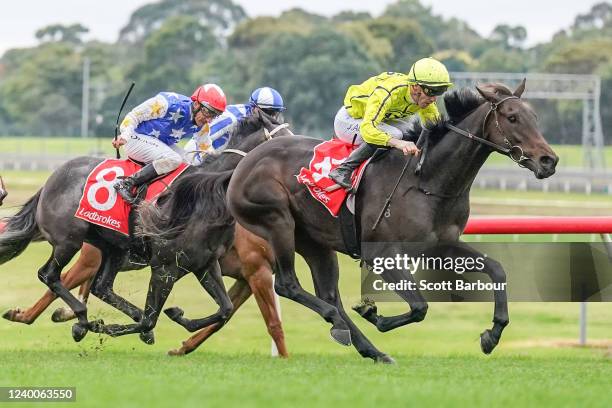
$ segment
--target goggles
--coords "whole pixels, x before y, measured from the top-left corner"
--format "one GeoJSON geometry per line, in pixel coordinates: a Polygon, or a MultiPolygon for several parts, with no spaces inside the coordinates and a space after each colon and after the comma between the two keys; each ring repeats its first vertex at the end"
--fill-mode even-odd
{"type": "Polygon", "coordinates": [[[420,85],[422,89],[425,94],[426,95],[430,97],[437,96],[441,96],[448,88],[448,86],[444,86],[434,87],[424,85],[420,85]]]}

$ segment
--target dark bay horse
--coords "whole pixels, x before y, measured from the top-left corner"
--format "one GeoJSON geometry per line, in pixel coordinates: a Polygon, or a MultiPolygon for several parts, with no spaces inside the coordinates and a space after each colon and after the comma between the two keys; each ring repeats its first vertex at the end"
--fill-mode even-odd
{"type": "MultiPolygon", "coordinates": [[[[476,175],[492,151],[503,151],[534,173],[538,179],[553,175],[558,159],[538,130],[534,110],[520,98],[525,88],[524,82],[513,92],[503,85],[492,84],[476,88],[478,93],[467,89],[448,92],[444,99],[450,119],[437,125],[429,142],[429,150],[419,176],[415,175],[416,159],[405,157],[393,149],[384,158],[369,165],[356,198],[356,211],[362,233],[361,242],[457,242],[469,216],[469,191],[476,175]],[[376,229],[372,228],[385,201],[404,166],[409,159],[409,170],[401,180],[388,214],[376,229]],[[461,129],[473,131],[482,141],[445,129],[446,124],[451,122],[461,129]]],[[[269,243],[269,248],[276,275],[275,288],[277,293],[312,309],[332,325],[331,336],[343,345],[353,344],[362,356],[386,362],[390,358],[375,348],[351,321],[342,306],[338,289],[338,266],[335,251],[348,253],[341,233],[340,220],[331,216],[323,206],[312,198],[305,186],[298,183],[296,176],[311,161],[314,146],[321,140],[303,137],[297,141],[286,138],[278,138],[253,150],[237,167],[228,188],[228,203],[231,213],[242,226],[269,243]],[[296,277],[294,262],[295,252],[300,253],[309,264],[317,290],[316,296],[305,291],[296,277]]],[[[418,291],[407,293],[400,290],[399,294],[410,306],[410,311],[399,316],[385,317],[378,315],[374,304],[365,304],[355,309],[382,332],[425,319],[428,304],[418,291]]],[[[494,295],[495,304],[492,328],[481,333],[481,347],[484,353],[490,353],[499,342],[503,329],[509,323],[506,290],[495,290],[494,295]]],[[[501,265],[492,259],[486,258],[484,272],[495,282],[505,282],[505,273],[501,265]]],[[[459,244],[452,256],[482,256],[467,245],[459,244]]],[[[401,279],[414,280],[408,271],[402,271],[401,279]]],[[[417,135],[421,125],[415,125],[412,136],[417,135]]]]}
{"type": "MultiPolygon", "coordinates": [[[[147,238],[151,247],[151,258],[152,274],[143,319],[134,324],[126,325],[111,324],[98,326],[97,330],[112,336],[148,332],[155,326],[162,307],[175,282],[191,271],[220,307],[218,312],[206,318],[193,321],[183,318],[183,311],[179,308],[169,308],[165,312],[170,318],[192,332],[207,327],[207,331],[194,336],[171,354],[183,354],[191,351],[226,322],[234,311],[234,307],[238,307],[254,292],[270,333],[275,341],[281,355],[286,355],[279,318],[275,318],[273,294],[271,272],[265,269],[267,276],[258,268],[253,269],[253,262],[248,259],[241,263],[232,247],[234,242],[234,221],[226,211],[225,190],[234,168],[244,155],[262,142],[278,135],[293,135],[282,125],[275,124],[263,113],[259,113],[240,122],[236,133],[250,135],[243,141],[234,134],[228,147],[219,158],[207,157],[202,166],[177,180],[166,194],[161,197],[156,204],[143,204],[139,210],[140,235],[147,238]],[[239,279],[230,291],[231,299],[226,292],[221,277],[219,261],[224,265],[223,273],[239,279]],[[226,218],[220,220],[218,214],[226,214],[226,218]]],[[[248,232],[236,234],[243,242],[248,241],[248,232]]]]}
{"type": "MultiPolygon", "coordinates": [[[[23,208],[14,216],[7,219],[6,231],[0,237],[0,264],[19,255],[32,240],[47,240],[53,245],[52,256],[39,272],[39,278],[50,287],[50,291],[33,308],[33,313],[22,313],[18,309],[5,313],[4,317],[14,321],[23,321],[16,318],[23,315],[27,319],[26,323],[30,323],[59,295],[75,313],[79,321],[73,328],[73,337],[78,341],[83,338],[88,329],[96,327],[100,322],[87,322],[86,309],[84,305],[71,295],[58,278],[62,269],[84,242],[88,242],[103,251],[102,265],[93,282],[92,292],[103,300],[127,314],[136,322],[142,319],[142,310],[133,305],[113,292],[113,283],[117,272],[124,262],[129,240],[121,234],[93,225],[73,217],[80,198],[83,185],[88,174],[102,160],[95,158],[79,158],[70,161],[54,172],[43,188],[25,204],[23,208]]],[[[270,133],[279,128],[279,124],[262,113],[254,116],[252,120],[237,127],[226,155],[207,159],[207,167],[214,168],[234,167],[242,156],[232,151],[232,147],[240,146],[244,150],[250,150],[257,145],[270,138],[270,133]]],[[[93,277],[68,277],[71,288],[87,281],[93,277]]],[[[146,332],[140,336],[147,343],[153,343],[152,332],[146,332]]],[[[198,169],[190,168],[184,173],[185,177],[198,169]]],[[[236,276],[235,269],[227,273],[236,276]]]]}

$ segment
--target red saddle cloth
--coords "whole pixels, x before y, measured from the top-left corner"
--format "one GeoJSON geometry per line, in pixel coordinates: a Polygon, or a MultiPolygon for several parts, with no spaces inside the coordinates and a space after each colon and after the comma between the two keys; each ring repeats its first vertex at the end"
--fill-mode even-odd
{"type": "MultiPolygon", "coordinates": [[[[313,197],[327,208],[328,211],[336,218],[348,193],[328,177],[330,172],[347,159],[350,154],[357,146],[345,142],[338,139],[332,139],[315,146],[313,157],[309,164],[308,168],[302,168],[297,176],[298,182],[305,185],[313,197]]],[[[353,174],[353,186],[358,185],[366,165],[369,161],[365,161],[353,174]]]]}
{"type": "MultiPolygon", "coordinates": [[[[129,226],[128,219],[131,208],[115,190],[113,186],[117,182],[119,177],[127,177],[140,170],[142,166],[130,160],[124,160],[106,159],[92,170],[88,177],[75,217],[82,219],[91,223],[129,235],[129,226]]],[[[145,196],[145,201],[152,201],[158,196],[187,168],[188,164],[183,163],[174,171],[150,183],[145,196]]]]}

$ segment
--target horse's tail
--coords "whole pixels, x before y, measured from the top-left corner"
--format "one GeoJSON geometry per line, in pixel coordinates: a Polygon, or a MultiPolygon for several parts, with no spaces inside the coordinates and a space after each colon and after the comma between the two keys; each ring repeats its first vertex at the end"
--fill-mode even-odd
{"type": "Polygon", "coordinates": [[[139,207],[139,215],[137,224],[136,235],[160,241],[169,241],[179,236],[188,226],[190,222],[205,223],[209,226],[227,225],[233,223],[233,218],[227,209],[226,200],[226,192],[233,170],[222,172],[210,172],[196,171],[181,177],[173,183],[169,193],[161,197],[156,204],[144,203],[139,207]]]}
{"type": "Polygon", "coordinates": [[[26,248],[31,241],[40,239],[40,232],[35,218],[36,212],[42,189],[41,189],[25,203],[19,212],[13,216],[3,218],[0,222],[4,225],[0,232],[0,265],[20,255],[26,248]]]}

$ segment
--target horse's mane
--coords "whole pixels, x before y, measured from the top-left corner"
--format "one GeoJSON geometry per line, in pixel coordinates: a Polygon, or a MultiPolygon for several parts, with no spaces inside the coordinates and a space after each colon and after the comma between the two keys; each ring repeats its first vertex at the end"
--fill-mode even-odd
{"type": "MultiPolygon", "coordinates": [[[[468,115],[484,103],[485,99],[475,90],[470,88],[465,87],[452,90],[446,93],[443,98],[444,106],[446,110],[446,115],[442,115],[439,121],[432,125],[432,131],[430,135],[430,142],[432,145],[437,143],[449,130],[444,126],[448,123],[455,124],[460,122],[468,115]]],[[[480,86],[481,89],[490,91],[502,96],[512,96],[512,91],[503,84],[488,84],[480,86]]],[[[416,118],[411,121],[411,126],[407,133],[406,139],[416,141],[418,138],[422,129],[422,123],[416,118]]]]}
{"type": "MultiPolygon", "coordinates": [[[[143,204],[140,208],[139,235],[144,236],[154,236],[161,241],[174,239],[183,232],[194,215],[202,219],[206,219],[209,224],[222,224],[230,222],[231,218],[226,208],[225,197],[225,192],[232,170],[216,173],[211,172],[207,165],[219,159],[220,154],[208,154],[199,166],[193,166],[173,183],[171,187],[158,199],[156,205],[143,204]]],[[[235,148],[241,145],[249,136],[263,128],[267,124],[276,125],[280,124],[264,112],[260,111],[242,118],[232,130],[227,148],[235,148]]]]}
{"type": "MultiPolygon", "coordinates": [[[[227,148],[235,148],[241,144],[248,136],[264,127],[267,121],[273,125],[280,125],[280,123],[271,116],[260,110],[257,114],[247,115],[239,120],[232,130],[230,136],[227,148]]],[[[215,161],[220,156],[217,154],[207,154],[202,162],[199,166],[205,166],[215,161]]]]}

